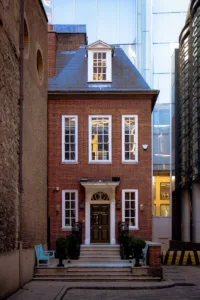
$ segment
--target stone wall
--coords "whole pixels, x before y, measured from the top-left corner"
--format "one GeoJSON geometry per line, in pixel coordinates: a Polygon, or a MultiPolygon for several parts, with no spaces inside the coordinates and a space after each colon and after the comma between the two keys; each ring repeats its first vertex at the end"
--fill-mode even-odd
{"type": "Polygon", "coordinates": [[[47,60],[48,56],[47,41],[47,23],[40,1],[35,1],[33,10],[33,0],[26,0],[25,5],[25,16],[28,32],[28,42],[25,49],[24,72],[24,121],[23,144],[23,189],[24,187],[22,210],[22,229],[23,247],[27,248],[32,247],[36,244],[41,243],[46,243],[47,237],[47,60]]]}
{"type": "Polygon", "coordinates": [[[18,223],[17,219],[18,211],[18,172],[19,174],[18,161],[19,133],[19,106],[18,102],[19,98],[19,61],[18,32],[14,32],[12,28],[19,28],[19,7],[16,1],[0,1],[0,92],[0,172],[0,249],[0,253],[10,251],[16,247],[18,223]]]}

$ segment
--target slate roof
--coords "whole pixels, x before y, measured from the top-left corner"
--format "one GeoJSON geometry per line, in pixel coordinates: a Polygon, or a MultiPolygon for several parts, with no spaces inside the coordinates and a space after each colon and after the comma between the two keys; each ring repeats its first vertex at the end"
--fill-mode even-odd
{"type": "Polygon", "coordinates": [[[88,75],[88,66],[87,68],[88,59],[86,54],[86,50],[85,46],[81,46],[73,55],[68,51],[58,51],[56,61],[56,76],[50,78],[48,84],[48,88],[49,92],[56,92],[93,91],[136,91],[151,90],[150,88],[136,68],[132,63],[124,52],[120,47],[115,47],[114,51],[114,55],[112,58],[112,83],[106,83],[105,82],[99,83],[87,83],[88,75]]]}
{"type": "Polygon", "coordinates": [[[85,33],[86,35],[86,25],[59,25],[55,24],[54,26],[53,24],[53,31],[55,31],[57,33],[85,33]]]}

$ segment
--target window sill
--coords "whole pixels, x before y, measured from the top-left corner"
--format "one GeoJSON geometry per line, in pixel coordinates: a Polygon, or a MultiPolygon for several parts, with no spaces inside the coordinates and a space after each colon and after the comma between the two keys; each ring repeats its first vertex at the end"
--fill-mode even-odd
{"type": "Polygon", "coordinates": [[[137,227],[131,227],[130,225],[129,230],[139,230],[139,228],[137,227]]]}
{"type": "Polygon", "coordinates": [[[141,162],[137,161],[122,161],[122,164],[139,164],[141,162]]]}
{"type": "Polygon", "coordinates": [[[91,80],[87,82],[90,83],[112,83],[112,81],[108,80],[93,80],[95,81],[93,81],[91,80]]]}
{"type": "Polygon", "coordinates": [[[72,227],[71,226],[69,227],[64,227],[63,226],[62,231],[72,231],[72,227]]]}
{"type": "Polygon", "coordinates": [[[87,163],[92,164],[112,164],[112,161],[90,161],[87,163]]]}
{"type": "Polygon", "coordinates": [[[79,162],[77,161],[68,161],[70,162],[66,161],[62,161],[61,164],[79,164],[79,162]]]}

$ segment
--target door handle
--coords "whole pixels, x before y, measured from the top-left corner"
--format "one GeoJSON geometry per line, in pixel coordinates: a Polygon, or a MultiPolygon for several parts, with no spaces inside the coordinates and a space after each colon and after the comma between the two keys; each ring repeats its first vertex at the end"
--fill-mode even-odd
{"type": "Polygon", "coordinates": [[[99,226],[99,229],[101,229],[101,226],[99,226]]]}

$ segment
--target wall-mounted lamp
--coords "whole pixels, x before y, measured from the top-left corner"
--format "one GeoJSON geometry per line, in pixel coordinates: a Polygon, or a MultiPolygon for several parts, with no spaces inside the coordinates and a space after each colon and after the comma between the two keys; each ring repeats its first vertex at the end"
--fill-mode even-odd
{"type": "Polygon", "coordinates": [[[147,144],[143,144],[142,147],[145,151],[148,149],[148,145],[147,144]]]}
{"type": "Polygon", "coordinates": [[[54,192],[59,191],[59,187],[48,187],[48,189],[52,189],[54,192]]]}
{"type": "Polygon", "coordinates": [[[56,205],[56,213],[59,213],[60,211],[60,205],[56,205]]]}
{"type": "Polygon", "coordinates": [[[80,209],[84,209],[85,207],[85,202],[86,201],[82,200],[80,202],[80,209]]]}
{"type": "Polygon", "coordinates": [[[116,202],[116,209],[121,209],[121,202],[122,201],[118,200],[116,202]]]}
{"type": "Polygon", "coordinates": [[[140,204],[140,211],[143,211],[144,209],[144,205],[142,204],[140,204]]]}

